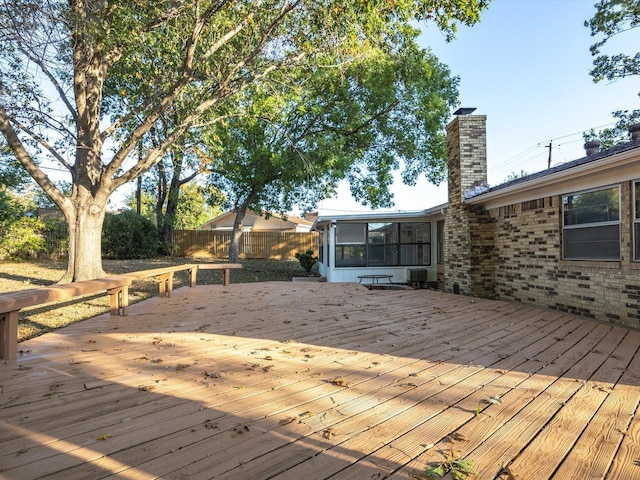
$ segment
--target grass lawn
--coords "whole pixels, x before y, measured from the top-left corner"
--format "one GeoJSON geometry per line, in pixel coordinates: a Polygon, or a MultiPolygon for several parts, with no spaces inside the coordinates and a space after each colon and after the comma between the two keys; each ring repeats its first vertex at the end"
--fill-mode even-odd
{"type": "MultiPolygon", "coordinates": [[[[62,327],[109,311],[108,295],[100,294],[47,306],[39,306],[21,311],[18,330],[18,341],[22,341],[62,327]]],[[[0,293],[40,286],[52,285],[62,277],[66,269],[66,261],[47,261],[8,263],[0,263],[0,293]]],[[[306,274],[297,261],[253,260],[241,260],[244,268],[231,271],[231,283],[242,283],[272,281],[291,281],[292,277],[306,274]]],[[[103,268],[107,274],[116,274],[186,263],[204,263],[194,259],[173,257],[164,257],[155,259],[129,260],[103,260],[103,268]]],[[[129,302],[134,303],[158,294],[158,283],[152,280],[135,281],[129,291],[129,302]]],[[[200,270],[197,279],[198,285],[222,283],[222,272],[215,270],[200,270]]],[[[188,280],[186,272],[177,272],[174,278],[174,289],[186,285],[188,280]]]]}

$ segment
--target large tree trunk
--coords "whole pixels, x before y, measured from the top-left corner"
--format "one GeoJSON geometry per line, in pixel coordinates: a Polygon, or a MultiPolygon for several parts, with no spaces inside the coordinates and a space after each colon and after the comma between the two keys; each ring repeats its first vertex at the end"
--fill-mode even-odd
{"type": "Polygon", "coordinates": [[[243,232],[243,221],[246,215],[248,205],[245,203],[237,209],[231,236],[231,242],[229,250],[229,262],[234,263],[238,262],[239,258],[239,247],[243,232]]]}
{"type": "Polygon", "coordinates": [[[91,279],[105,276],[102,264],[101,248],[102,242],[102,231],[106,210],[106,195],[103,200],[101,196],[96,199],[87,194],[83,195],[75,195],[72,199],[72,208],[64,210],[69,229],[69,242],[67,271],[60,282],[67,282],[91,279]]]}

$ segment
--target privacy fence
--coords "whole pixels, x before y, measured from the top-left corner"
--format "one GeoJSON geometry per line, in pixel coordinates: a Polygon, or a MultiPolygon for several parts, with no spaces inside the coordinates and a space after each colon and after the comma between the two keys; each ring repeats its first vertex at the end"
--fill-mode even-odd
{"type": "MultiPolygon", "coordinates": [[[[279,260],[294,259],[297,252],[305,252],[311,248],[317,256],[319,251],[319,241],[317,232],[307,233],[277,232],[244,232],[242,237],[239,249],[241,258],[252,259],[275,259],[279,260]]],[[[231,233],[200,230],[178,230],[174,232],[173,245],[173,252],[174,256],[201,258],[224,259],[228,258],[231,239],[231,233]]],[[[46,245],[46,250],[45,254],[52,258],[67,258],[68,234],[66,228],[45,231],[43,235],[46,245]]]]}
{"type": "MultiPolygon", "coordinates": [[[[319,242],[318,233],[314,232],[308,233],[278,232],[245,232],[242,236],[239,248],[240,258],[253,259],[275,259],[279,260],[294,259],[297,252],[304,252],[310,249],[317,255],[319,250],[319,242]]],[[[174,234],[174,255],[187,257],[223,259],[228,258],[231,239],[231,233],[200,230],[176,230],[174,234]]]]}

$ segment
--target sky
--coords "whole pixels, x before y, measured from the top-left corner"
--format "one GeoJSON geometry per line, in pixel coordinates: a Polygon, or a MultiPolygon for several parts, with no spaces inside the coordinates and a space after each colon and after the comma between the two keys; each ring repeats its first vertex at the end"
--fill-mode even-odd
{"type": "MultiPolygon", "coordinates": [[[[460,27],[456,38],[449,44],[434,26],[423,25],[420,46],[430,49],[448,67],[453,75],[460,77],[459,92],[460,106],[477,108],[474,114],[487,115],[487,147],[488,181],[490,185],[500,184],[511,173],[527,172],[533,173],[547,168],[549,150],[546,146],[552,143],[552,166],[584,156],[582,132],[614,126],[613,111],[640,109],[640,79],[635,77],[609,82],[594,83],[589,73],[593,59],[588,48],[595,40],[583,23],[594,15],[596,0],[493,0],[481,17],[481,22],[472,27],[460,27]]],[[[395,204],[391,210],[402,211],[420,210],[447,202],[447,182],[436,187],[423,180],[415,187],[404,186],[398,179],[392,188],[395,204]]],[[[323,201],[319,206],[320,216],[370,211],[353,200],[346,184],[342,184],[337,197],[323,201]]],[[[628,44],[636,49],[640,42],[640,29],[635,29],[609,44],[604,51],[610,53],[628,50],[628,44]]]]}

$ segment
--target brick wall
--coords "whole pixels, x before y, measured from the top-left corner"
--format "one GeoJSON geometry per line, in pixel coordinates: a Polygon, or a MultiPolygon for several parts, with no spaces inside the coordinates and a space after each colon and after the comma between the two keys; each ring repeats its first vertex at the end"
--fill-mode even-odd
{"type": "Polygon", "coordinates": [[[632,261],[631,226],[632,205],[631,182],[623,182],[621,190],[622,205],[621,214],[621,262],[569,261],[562,259],[562,211],[561,196],[547,197],[494,209],[489,212],[495,224],[495,298],[516,301],[640,329],[640,264],[632,261]]]}

